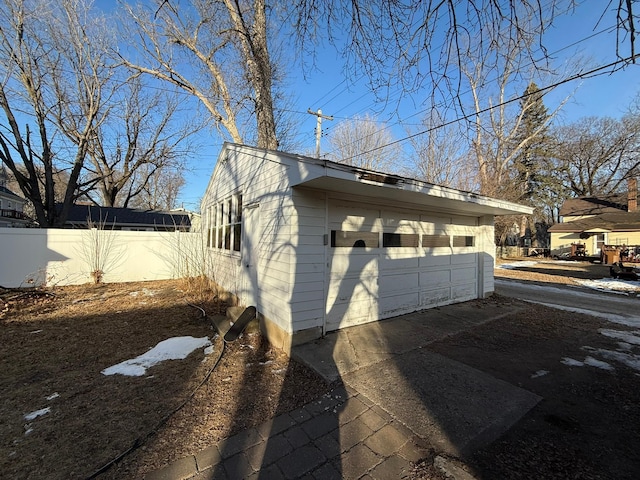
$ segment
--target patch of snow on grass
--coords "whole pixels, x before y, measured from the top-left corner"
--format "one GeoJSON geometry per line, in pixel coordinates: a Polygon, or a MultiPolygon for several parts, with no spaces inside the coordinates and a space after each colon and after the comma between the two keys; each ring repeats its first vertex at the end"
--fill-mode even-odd
{"type": "MultiPolygon", "coordinates": [[[[640,331],[621,331],[609,329],[599,329],[599,333],[603,335],[608,337],[617,339],[622,341],[627,344],[640,345],[640,331]]],[[[625,349],[629,349],[624,347],[623,347],[625,349]]]]}
{"type": "Polygon", "coordinates": [[[640,284],[636,281],[628,281],[619,279],[607,278],[604,278],[595,280],[583,279],[576,279],[577,283],[585,287],[601,291],[614,292],[640,292],[640,284]]]}
{"type": "Polygon", "coordinates": [[[598,349],[593,351],[601,356],[610,360],[614,360],[619,362],[637,371],[640,371],[640,356],[628,353],[608,350],[602,349],[598,349]]]}
{"type": "Polygon", "coordinates": [[[45,407],[47,408],[40,409],[24,415],[24,420],[29,421],[33,420],[36,418],[44,415],[50,413],[51,409],[50,407],[45,407]]]}
{"type": "Polygon", "coordinates": [[[211,343],[208,337],[196,338],[189,336],[182,337],[174,337],[160,342],[149,351],[133,359],[128,360],[104,369],[101,373],[105,375],[111,375],[118,374],[130,376],[143,376],[147,369],[165,360],[184,359],[193,351],[199,348],[211,346],[211,343]]]}
{"type": "Polygon", "coordinates": [[[129,295],[135,297],[140,296],[138,295],[150,296],[154,296],[159,292],[155,290],[150,290],[146,288],[144,288],[140,291],[135,291],[130,293],[129,295]]]}
{"type": "Polygon", "coordinates": [[[569,357],[563,357],[562,361],[560,362],[568,366],[577,366],[581,367],[585,364],[582,362],[569,357]]]}
{"type": "Polygon", "coordinates": [[[550,372],[545,370],[544,370],[540,370],[531,375],[531,377],[532,379],[541,377],[546,375],[550,372]]]}
{"type": "Polygon", "coordinates": [[[46,397],[46,399],[50,401],[59,397],[60,395],[56,392],[46,397]]]}
{"type": "Polygon", "coordinates": [[[564,357],[560,362],[568,366],[582,367],[586,365],[611,371],[615,369],[611,365],[606,362],[598,360],[588,355],[583,362],[569,357],[564,357]]]}
{"type": "Polygon", "coordinates": [[[587,365],[606,370],[611,371],[615,368],[608,363],[600,360],[598,360],[590,356],[587,356],[584,361],[584,364],[587,365]]]}
{"type": "Polygon", "coordinates": [[[538,262],[536,261],[516,261],[518,262],[507,263],[501,264],[497,266],[498,268],[507,269],[512,269],[535,266],[538,262]]]}

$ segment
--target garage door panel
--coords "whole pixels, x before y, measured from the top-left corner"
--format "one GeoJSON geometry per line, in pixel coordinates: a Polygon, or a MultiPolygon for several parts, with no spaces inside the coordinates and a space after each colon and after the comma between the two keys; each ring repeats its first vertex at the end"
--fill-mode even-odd
{"type": "Polygon", "coordinates": [[[373,255],[362,255],[355,254],[351,255],[334,255],[330,262],[330,275],[340,278],[340,277],[347,276],[358,277],[362,275],[368,276],[373,275],[377,276],[378,271],[377,260],[373,255]]]}
{"type": "Polygon", "coordinates": [[[466,284],[453,286],[451,289],[451,295],[453,300],[460,301],[464,301],[473,299],[477,298],[476,295],[476,286],[475,282],[466,284]]]}
{"type": "Polygon", "coordinates": [[[379,285],[379,291],[387,293],[404,292],[410,290],[417,289],[419,284],[419,272],[414,272],[412,273],[401,273],[390,275],[389,274],[380,276],[379,285]]]}
{"type": "Polygon", "coordinates": [[[390,258],[386,256],[383,257],[380,262],[380,271],[385,272],[404,271],[408,269],[414,269],[418,268],[418,259],[415,252],[411,254],[407,254],[403,256],[398,256],[395,258],[390,258]]]}
{"type": "Polygon", "coordinates": [[[465,264],[475,266],[477,265],[477,255],[474,251],[473,253],[458,253],[451,256],[451,261],[452,265],[461,265],[465,264]]]}
{"type": "Polygon", "coordinates": [[[355,300],[348,303],[341,303],[330,305],[327,314],[327,329],[332,330],[345,327],[374,321],[378,319],[377,301],[373,302],[370,298],[363,300],[355,300]]]}
{"type": "Polygon", "coordinates": [[[469,266],[469,268],[456,268],[451,270],[451,282],[454,283],[475,282],[476,277],[475,266],[469,266]]]}
{"type": "Polygon", "coordinates": [[[337,279],[330,284],[327,296],[329,304],[340,303],[365,300],[370,298],[377,299],[378,285],[377,277],[363,277],[356,279],[346,278],[341,280],[337,279]]]}
{"type": "Polygon", "coordinates": [[[451,254],[439,254],[441,255],[425,253],[425,255],[419,259],[419,265],[421,268],[428,267],[432,267],[447,266],[451,265],[451,254]]]}
{"type": "Polygon", "coordinates": [[[451,289],[447,287],[448,288],[441,288],[429,290],[421,292],[421,301],[420,299],[421,306],[426,308],[449,303],[451,300],[451,289]]]}
{"type": "Polygon", "coordinates": [[[440,286],[445,285],[449,285],[451,281],[451,270],[432,270],[420,272],[420,284],[421,288],[431,288],[440,286]]]}
{"type": "Polygon", "coordinates": [[[393,295],[388,297],[382,298],[380,303],[385,306],[380,311],[381,317],[387,317],[400,314],[404,312],[412,310],[419,306],[420,298],[419,292],[410,292],[405,294],[393,295]]]}

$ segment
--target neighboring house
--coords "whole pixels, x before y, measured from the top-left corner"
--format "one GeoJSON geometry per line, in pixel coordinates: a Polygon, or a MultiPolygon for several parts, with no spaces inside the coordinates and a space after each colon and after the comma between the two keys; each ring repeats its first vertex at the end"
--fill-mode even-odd
{"type": "Polygon", "coordinates": [[[65,228],[89,228],[89,226],[104,229],[134,231],[189,231],[191,224],[191,214],[184,211],[169,212],[113,207],[101,207],[90,205],[72,205],[67,219],[65,223],[65,228]]]}
{"type": "Polygon", "coordinates": [[[0,227],[25,227],[30,225],[34,222],[23,212],[26,200],[12,192],[3,185],[0,184],[0,227]]]}
{"type": "Polygon", "coordinates": [[[604,245],[627,246],[640,246],[640,214],[638,210],[637,183],[636,179],[630,179],[627,193],[575,198],[566,200],[559,212],[562,218],[562,222],[554,225],[548,229],[551,234],[551,255],[558,255],[570,251],[572,244],[581,244],[585,246],[587,256],[600,256],[604,245]]]}
{"type": "Polygon", "coordinates": [[[293,345],[317,338],[332,330],[373,321],[427,308],[484,297],[494,292],[494,215],[532,213],[529,207],[393,175],[388,175],[324,160],[226,143],[222,150],[201,205],[202,221],[211,268],[210,275],[220,286],[236,296],[240,304],[256,306],[262,321],[262,328],[272,344],[287,351],[293,345]]]}

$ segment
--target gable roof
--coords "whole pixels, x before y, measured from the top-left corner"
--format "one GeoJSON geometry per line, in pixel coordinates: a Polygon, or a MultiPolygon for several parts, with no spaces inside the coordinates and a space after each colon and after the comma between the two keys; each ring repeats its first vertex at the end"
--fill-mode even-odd
{"type": "Polygon", "coordinates": [[[597,232],[630,231],[640,231],[640,212],[624,212],[612,213],[608,212],[596,216],[584,218],[567,222],[555,224],[548,229],[549,232],[562,233],[580,233],[584,232],[591,233],[597,232]]]}
{"type": "Polygon", "coordinates": [[[216,169],[233,152],[249,155],[265,161],[275,161],[286,165],[292,187],[307,187],[327,191],[347,193],[416,205],[421,208],[428,207],[439,211],[478,216],[489,215],[532,214],[534,208],[469,192],[441,186],[402,176],[384,173],[322,159],[229,143],[225,143],[219,157],[223,161],[216,164],[216,169]]]}
{"type": "Polygon", "coordinates": [[[3,186],[0,186],[0,194],[1,194],[5,197],[10,197],[14,199],[19,201],[26,202],[25,199],[12,192],[12,191],[3,186]]]}
{"type": "Polygon", "coordinates": [[[178,213],[163,211],[138,209],[115,207],[102,207],[90,205],[72,205],[70,209],[66,224],[86,228],[89,221],[99,223],[103,223],[107,226],[150,227],[172,228],[176,227],[187,228],[191,225],[190,217],[188,213],[178,213]]]}
{"type": "Polygon", "coordinates": [[[571,198],[564,201],[559,213],[562,216],[574,216],[597,215],[608,213],[616,213],[627,212],[628,201],[628,197],[627,193],[617,193],[599,197],[594,196],[571,198]]]}

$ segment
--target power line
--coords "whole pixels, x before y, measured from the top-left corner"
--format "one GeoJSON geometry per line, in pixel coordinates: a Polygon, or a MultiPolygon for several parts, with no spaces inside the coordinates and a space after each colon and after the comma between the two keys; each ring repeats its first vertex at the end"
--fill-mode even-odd
{"type": "MultiPolygon", "coordinates": [[[[371,153],[425,134],[440,128],[445,127],[464,120],[468,120],[471,118],[523,99],[534,93],[530,93],[517,96],[505,101],[463,116],[424,130],[384,145],[373,148],[364,152],[360,152],[358,155],[365,155],[371,153]]],[[[594,76],[597,73],[617,66],[621,64],[628,64],[640,58],[640,54],[637,54],[597,67],[586,72],[573,75],[555,83],[539,88],[536,93],[547,91],[569,82],[594,76]]],[[[354,159],[356,157],[350,157],[342,160],[346,161],[354,159]]]]}

